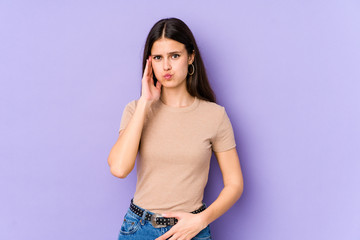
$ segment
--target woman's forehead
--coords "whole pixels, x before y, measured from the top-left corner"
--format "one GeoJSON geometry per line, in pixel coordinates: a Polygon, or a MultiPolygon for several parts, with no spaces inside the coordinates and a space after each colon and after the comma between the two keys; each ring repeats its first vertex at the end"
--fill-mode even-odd
{"type": "Polygon", "coordinates": [[[151,50],[151,54],[153,55],[170,54],[176,52],[183,52],[185,49],[185,45],[177,41],[170,39],[166,38],[162,38],[160,39],[155,41],[153,45],[151,50]]]}

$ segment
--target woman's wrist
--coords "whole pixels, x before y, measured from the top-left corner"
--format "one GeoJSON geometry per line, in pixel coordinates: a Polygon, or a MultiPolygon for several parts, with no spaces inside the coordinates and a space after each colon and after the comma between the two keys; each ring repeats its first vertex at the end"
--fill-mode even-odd
{"type": "Polygon", "coordinates": [[[199,213],[198,214],[201,220],[201,221],[204,225],[204,227],[205,227],[210,224],[209,216],[208,215],[208,211],[207,213],[205,209],[203,212],[199,213]]]}
{"type": "Polygon", "coordinates": [[[153,102],[153,100],[148,100],[143,96],[142,95],[139,99],[139,101],[138,105],[145,107],[147,109],[150,107],[153,102]]]}

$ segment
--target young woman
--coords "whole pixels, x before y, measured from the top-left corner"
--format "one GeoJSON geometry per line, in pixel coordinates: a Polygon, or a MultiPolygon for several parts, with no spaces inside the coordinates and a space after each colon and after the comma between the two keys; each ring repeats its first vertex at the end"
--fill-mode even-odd
{"type": "Polygon", "coordinates": [[[216,104],[214,93],[209,84],[203,62],[193,35],[185,23],[178,18],[167,18],[157,22],[149,32],[144,49],[142,86],[140,98],[132,101],[126,105],[121,120],[118,139],[112,148],[108,158],[111,173],[116,177],[124,178],[133,170],[138,152],[136,191],[125,216],[118,239],[165,240],[211,239],[209,224],[226,212],[241,196],[243,189],[243,180],[232,126],[224,107],[216,104]],[[207,207],[203,202],[203,194],[208,178],[210,159],[214,151],[223,176],[224,187],[216,200],[207,207]]]}

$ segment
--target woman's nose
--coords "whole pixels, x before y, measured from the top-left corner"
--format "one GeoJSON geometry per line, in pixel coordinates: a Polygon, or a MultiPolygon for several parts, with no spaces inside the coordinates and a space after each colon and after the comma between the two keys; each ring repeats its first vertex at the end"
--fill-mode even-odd
{"type": "Polygon", "coordinates": [[[164,70],[170,70],[171,69],[171,65],[170,60],[169,60],[165,58],[163,62],[163,66],[164,70]]]}

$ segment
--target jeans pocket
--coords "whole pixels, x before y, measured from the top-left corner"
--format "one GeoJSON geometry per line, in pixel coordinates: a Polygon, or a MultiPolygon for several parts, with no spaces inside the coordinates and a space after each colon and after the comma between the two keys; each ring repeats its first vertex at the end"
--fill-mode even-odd
{"type": "Polygon", "coordinates": [[[139,229],[140,225],[140,218],[128,212],[127,212],[124,217],[123,223],[122,223],[120,231],[120,235],[128,235],[133,234],[139,229]]]}
{"type": "Polygon", "coordinates": [[[200,240],[211,239],[210,227],[209,225],[202,230],[193,238],[191,239],[196,240],[200,240]]]}

